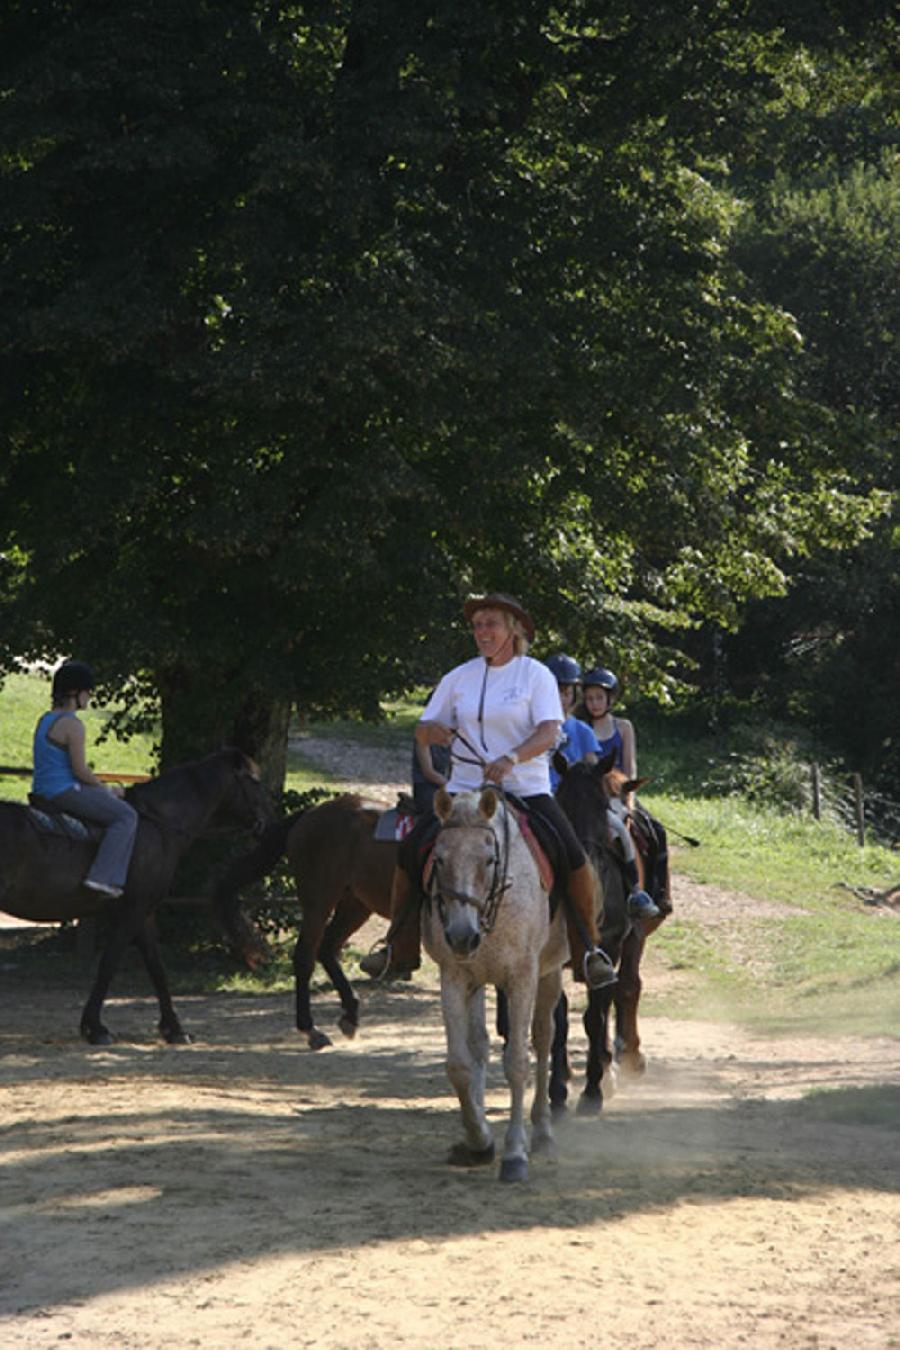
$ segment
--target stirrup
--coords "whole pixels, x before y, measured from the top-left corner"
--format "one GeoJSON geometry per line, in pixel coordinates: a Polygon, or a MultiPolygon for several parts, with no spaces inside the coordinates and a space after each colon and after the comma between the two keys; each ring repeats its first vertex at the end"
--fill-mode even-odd
{"type": "Polygon", "coordinates": [[[605,951],[601,947],[596,947],[584,954],[582,967],[585,981],[589,988],[596,989],[607,987],[617,982],[617,976],[611,960],[605,951]],[[589,967],[591,962],[595,966],[593,976],[589,967]]]}
{"type": "Polygon", "coordinates": [[[359,963],[360,969],[374,981],[383,980],[391,970],[393,958],[393,949],[390,943],[385,942],[381,945],[375,947],[361,959],[359,963]]]}

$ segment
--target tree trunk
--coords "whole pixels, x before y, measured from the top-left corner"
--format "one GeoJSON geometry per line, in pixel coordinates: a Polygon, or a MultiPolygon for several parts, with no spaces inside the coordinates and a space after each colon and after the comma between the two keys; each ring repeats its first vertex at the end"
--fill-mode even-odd
{"type": "Polygon", "coordinates": [[[292,702],[262,689],[241,690],[235,698],[230,686],[212,685],[209,678],[181,668],[158,672],[156,681],[160,692],[162,723],[161,766],[163,770],[189,760],[201,758],[226,745],[233,745],[252,757],[259,764],[264,784],[277,802],[283,790],[287,763],[287,738],[292,702]]]}

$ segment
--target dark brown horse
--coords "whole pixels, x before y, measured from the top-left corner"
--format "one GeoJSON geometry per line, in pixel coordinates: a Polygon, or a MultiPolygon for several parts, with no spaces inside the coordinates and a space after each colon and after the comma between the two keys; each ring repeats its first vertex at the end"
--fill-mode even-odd
{"type": "Polygon", "coordinates": [[[108,901],[81,886],[96,849],[97,832],[52,826],[53,817],[43,817],[20,803],[0,802],[0,911],[34,922],[61,922],[105,912],[111,919],[110,934],[101,954],[97,974],[81,1018],[81,1034],[93,1045],[109,1044],[114,1038],[101,1020],[102,1006],[125,948],[133,942],[140,952],[160,1003],[159,1032],[169,1044],[189,1041],[174,1011],[151,919],[154,910],[168,893],[178,861],[192,840],[210,825],[260,829],[272,813],[255,764],[239,750],[228,749],[168,771],[153,780],[130,787],[125,795],[140,816],[135,846],[123,897],[108,901]]]}
{"type": "MultiPolygon", "coordinates": [[[[634,924],[627,915],[627,885],[607,827],[607,810],[611,800],[626,794],[635,787],[621,770],[613,769],[609,760],[593,765],[582,763],[563,767],[558,756],[556,763],[562,774],[556,795],[599,874],[604,896],[604,908],[600,931],[600,943],[617,968],[617,985],[589,992],[583,1020],[588,1042],[585,1084],[579,1103],[579,1113],[599,1112],[603,1104],[603,1078],[615,1059],[626,1072],[643,1073],[646,1062],[640,1048],[637,1014],[642,986],[640,964],[647,936],[659,926],[671,909],[666,887],[645,873],[645,861],[640,849],[636,855],[641,885],[650,890],[663,914],[634,924]],[[615,1008],[615,1041],[610,1036],[610,1011],[615,1008]]],[[[556,1015],[557,1030],[550,1090],[554,1108],[563,1109],[567,1096],[568,1063],[565,1049],[568,1025],[567,1004],[563,993],[556,1015]]]]}
{"type": "Polygon", "coordinates": [[[254,850],[234,863],[216,887],[214,902],[220,920],[236,946],[246,952],[255,935],[239,904],[239,890],[268,875],[286,853],[295,880],[301,915],[300,931],[294,953],[296,1024],[314,1050],[331,1045],[331,1039],[313,1022],[309,988],[316,960],[320,960],[340,997],[341,1009],[338,1025],[346,1037],[355,1035],[359,1022],[359,1002],[340,965],[340,949],[373,913],[389,916],[391,883],[398,845],[393,841],[375,840],[375,828],[382,809],[368,805],[355,795],[345,794],[292,816],[267,830],[254,850]]]}

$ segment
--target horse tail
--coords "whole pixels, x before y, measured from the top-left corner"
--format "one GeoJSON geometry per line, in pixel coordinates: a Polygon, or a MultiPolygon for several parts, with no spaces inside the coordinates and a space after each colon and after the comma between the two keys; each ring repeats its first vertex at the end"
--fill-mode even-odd
{"type": "Polygon", "coordinates": [[[252,969],[269,960],[271,954],[268,945],[260,932],[243,911],[240,901],[240,892],[247,886],[268,876],[284,856],[291,831],[304,812],[298,811],[266,828],[253,849],[234,860],[216,884],[212,899],[213,909],[235,952],[252,969]]]}

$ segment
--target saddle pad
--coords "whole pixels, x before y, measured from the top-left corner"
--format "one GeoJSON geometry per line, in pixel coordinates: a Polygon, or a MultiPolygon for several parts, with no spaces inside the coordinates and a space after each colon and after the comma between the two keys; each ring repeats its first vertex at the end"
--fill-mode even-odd
{"type": "Polygon", "coordinates": [[[37,808],[30,806],[26,808],[33,824],[41,831],[84,842],[98,837],[99,831],[96,827],[89,827],[84,821],[60,812],[46,813],[37,808]]]}
{"type": "Polygon", "coordinates": [[[527,844],[539,871],[543,889],[549,893],[553,890],[554,880],[554,873],[549,858],[534,833],[527,816],[520,812],[517,816],[520,831],[527,844]]]}
{"type": "Polygon", "coordinates": [[[395,807],[382,812],[378,818],[375,829],[374,838],[379,841],[395,842],[403,839],[410,831],[415,823],[415,817],[395,807]]]}

